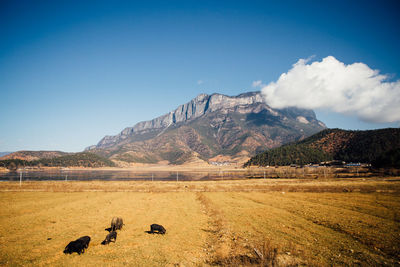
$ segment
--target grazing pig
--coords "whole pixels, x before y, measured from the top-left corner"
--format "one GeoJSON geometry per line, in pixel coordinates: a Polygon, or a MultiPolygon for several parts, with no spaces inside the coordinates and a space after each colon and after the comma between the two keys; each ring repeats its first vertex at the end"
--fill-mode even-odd
{"type": "Polygon", "coordinates": [[[166,229],[161,225],[156,224],[152,224],[150,227],[151,227],[150,233],[166,234],[164,233],[166,233],[166,229]]]}
{"type": "Polygon", "coordinates": [[[90,237],[88,236],[84,236],[74,241],[71,241],[65,248],[64,253],[67,254],[73,254],[71,253],[76,252],[80,255],[82,253],[84,253],[86,248],[88,248],[90,240],[90,237]]]}
{"type": "Polygon", "coordinates": [[[75,241],[71,241],[65,248],[63,252],[65,254],[72,254],[74,252],[78,252],[76,253],[80,254],[84,252],[84,248],[79,242],[75,241]]]}
{"type": "Polygon", "coordinates": [[[113,217],[111,223],[111,231],[119,230],[122,229],[123,223],[123,219],[119,217],[113,217]]]}
{"type": "Polygon", "coordinates": [[[75,241],[78,241],[82,243],[84,245],[85,249],[87,249],[91,240],[92,239],[88,236],[85,236],[81,237],[75,241]]]}
{"type": "Polygon", "coordinates": [[[111,242],[116,242],[117,234],[117,232],[115,231],[111,231],[106,237],[104,241],[100,244],[104,245],[109,244],[111,242]]]}

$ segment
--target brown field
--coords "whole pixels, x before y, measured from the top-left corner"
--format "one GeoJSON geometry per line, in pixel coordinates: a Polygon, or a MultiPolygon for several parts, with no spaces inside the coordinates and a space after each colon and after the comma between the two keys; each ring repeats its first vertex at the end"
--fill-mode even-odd
{"type": "Polygon", "coordinates": [[[286,179],[267,179],[208,182],[104,182],[100,181],[84,182],[24,182],[21,187],[17,182],[0,182],[0,266],[32,265],[37,266],[190,266],[230,265],[281,266],[311,265],[316,266],[359,265],[367,266],[380,265],[396,266],[400,264],[400,178],[372,178],[368,179],[339,179],[322,181],[286,179]],[[66,255],[62,253],[68,242],[88,234],[92,239],[88,250],[82,255],[66,255]],[[121,216],[126,224],[118,234],[117,241],[106,246],[100,245],[113,216],[121,216]],[[146,234],[152,223],[162,224],[167,230],[166,236],[146,234]]]}

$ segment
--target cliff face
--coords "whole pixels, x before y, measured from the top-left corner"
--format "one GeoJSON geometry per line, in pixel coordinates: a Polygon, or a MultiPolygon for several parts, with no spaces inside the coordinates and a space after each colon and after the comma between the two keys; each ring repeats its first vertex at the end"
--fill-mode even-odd
{"type": "Polygon", "coordinates": [[[270,108],[264,101],[260,92],[251,92],[232,97],[220,94],[201,94],[187,103],[164,115],[149,121],[140,122],[132,127],[125,128],[120,134],[113,136],[106,136],[95,146],[86,149],[115,159],[137,162],[156,162],[162,160],[167,160],[171,163],[182,163],[194,157],[206,160],[221,155],[229,155],[233,157],[253,155],[258,150],[279,146],[284,143],[304,138],[325,128],[324,124],[317,120],[313,111],[294,108],[290,108],[278,110],[270,108]]]}

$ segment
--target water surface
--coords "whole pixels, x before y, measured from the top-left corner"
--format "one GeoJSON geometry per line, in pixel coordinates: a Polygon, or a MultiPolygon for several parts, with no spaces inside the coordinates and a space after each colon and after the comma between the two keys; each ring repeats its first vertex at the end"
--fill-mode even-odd
{"type": "Polygon", "coordinates": [[[220,180],[226,180],[250,178],[254,177],[255,174],[244,171],[236,171],[232,172],[220,171],[212,171],[208,172],[200,171],[185,171],[181,172],[171,171],[157,171],[153,172],[149,171],[135,171],[113,170],[32,170],[26,170],[22,171],[10,172],[4,173],[0,173],[0,181],[19,181],[21,177],[23,181],[41,181],[58,180],[79,181],[102,180],[111,180],[120,181],[127,180],[150,181],[179,181],[220,180]]]}

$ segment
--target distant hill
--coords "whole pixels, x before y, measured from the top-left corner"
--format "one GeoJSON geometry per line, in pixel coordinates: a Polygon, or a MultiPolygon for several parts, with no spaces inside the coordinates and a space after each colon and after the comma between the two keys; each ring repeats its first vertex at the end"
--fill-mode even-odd
{"type": "Polygon", "coordinates": [[[10,153],[0,157],[0,160],[15,159],[30,161],[42,159],[49,159],[66,155],[71,154],[66,152],[58,151],[19,151],[11,153],[10,153]]]}
{"type": "Polygon", "coordinates": [[[0,152],[0,158],[6,155],[13,153],[14,152],[0,152]]]}
{"type": "Polygon", "coordinates": [[[285,145],[281,147],[265,151],[251,158],[244,166],[259,165],[259,166],[274,165],[304,164],[311,163],[317,163],[329,160],[342,160],[348,162],[357,162],[378,164],[382,166],[391,161],[391,165],[396,165],[396,159],[391,155],[400,149],[400,128],[388,128],[384,129],[361,131],[350,131],[338,129],[326,129],[310,137],[298,142],[285,145]]]}
{"type": "Polygon", "coordinates": [[[97,145],[89,147],[86,150],[111,159],[128,162],[155,163],[162,161],[172,164],[181,164],[195,160],[216,161],[222,158],[226,161],[237,162],[245,162],[249,157],[267,149],[278,147],[286,143],[303,139],[327,127],[317,119],[312,110],[294,108],[278,109],[273,109],[266,104],[260,92],[251,92],[235,96],[228,96],[220,94],[201,94],[189,102],[166,114],[150,121],[141,122],[125,129],[117,135],[104,137],[97,145]]]}
{"type": "Polygon", "coordinates": [[[95,154],[87,152],[81,152],[79,153],[75,153],[62,156],[53,158],[43,159],[36,161],[40,164],[44,166],[63,167],[75,166],[84,167],[100,167],[115,166],[115,164],[110,160],[95,154]]]}
{"type": "Polygon", "coordinates": [[[70,153],[57,157],[45,158],[30,160],[24,160],[16,158],[14,159],[6,159],[0,160],[0,167],[4,167],[10,169],[15,169],[23,167],[31,166],[52,167],[102,167],[115,166],[114,162],[110,160],[95,154],[87,152],[81,152],[79,153],[70,153]]]}

